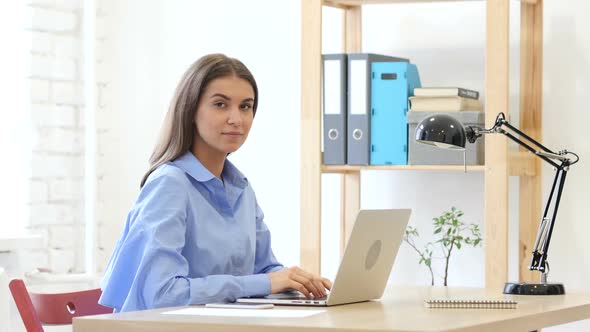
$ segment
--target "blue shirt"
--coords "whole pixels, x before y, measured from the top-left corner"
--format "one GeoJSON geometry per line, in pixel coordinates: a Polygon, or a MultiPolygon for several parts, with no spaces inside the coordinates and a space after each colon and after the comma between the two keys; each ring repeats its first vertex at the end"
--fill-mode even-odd
{"type": "Polygon", "coordinates": [[[234,300],[239,297],[269,295],[271,288],[267,273],[284,268],[275,258],[271,248],[270,233],[263,220],[263,214],[257,203],[254,192],[246,179],[232,163],[226,160],[222,174],[223,182],[206,169],[190,151],[183,156],[156,169],[148,178],[127,218],[124,229],[107,266],[101,285],[103,293],[98,303],[114,308],[116,312],[234,300]]]}

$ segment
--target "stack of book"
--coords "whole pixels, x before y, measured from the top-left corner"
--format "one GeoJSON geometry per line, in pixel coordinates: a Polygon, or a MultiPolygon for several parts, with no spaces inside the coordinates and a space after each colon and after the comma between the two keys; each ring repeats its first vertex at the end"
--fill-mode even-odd
{"type": "Polygon", "coordinates": [[[448,112],[471,111],[482,111],[483,106],[479,98],[479,92],[459,87],[423,87],[414,89],[414,96],[409,98],[410,111],[437,112],[448,112]]]}
{"type": "Polygon", "coordinates": [[[484,140],[479,140],[474,144],[466,144],[464,153],[451,153],[446,150],[434,148],[430,146],[418,143],[415,139],[415,131],[421,121],[434,115],[444,113],[450,115],[464,126],[471,126],[484,127],[485,114],[477,91],[456,87],[422,87],[414,89],[414,96],[409,98],[410,110],[407,114],[408,130],[408,164],[413,165],[483,165],[484,159],[484,140]]]}

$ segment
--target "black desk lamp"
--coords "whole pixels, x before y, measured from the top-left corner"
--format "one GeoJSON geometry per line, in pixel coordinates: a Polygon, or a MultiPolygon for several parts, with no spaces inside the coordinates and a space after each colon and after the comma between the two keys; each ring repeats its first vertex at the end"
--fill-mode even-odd
{"type": "Polygon", "coordinates": [[[547,284],[547,277],[549,270],[549,265],[547,259],[549,245],[567,172],[570,166],[578,162],[580,158],[575,153],[565,150],[555,153],[508,123],[503,113],[499,113],[492,128],[486,129],[473,126],[464,127],[461,123],[449,115],[439,114],[427,117],[418,124],[415,134],[415,138],[417,142],[436,146],[441,148],[464,149],[467,141],[473,143],[484,134],[501,133],[525,148],[554,167],[556,172],[552,187],[546,204],[536,238],[531,262],[529,269],[541,272],[540,283],[505,283],[504,294],[531,295],[556,295],[566,293],[563,284],[547,284]],[[575,157],[574,161],[570,160],[569,155],[575,157]],[[552,209],[552,216],[548,217],[550,209],[552,209]],[[518,137],[511,134],[516,133],[518,137]]]}

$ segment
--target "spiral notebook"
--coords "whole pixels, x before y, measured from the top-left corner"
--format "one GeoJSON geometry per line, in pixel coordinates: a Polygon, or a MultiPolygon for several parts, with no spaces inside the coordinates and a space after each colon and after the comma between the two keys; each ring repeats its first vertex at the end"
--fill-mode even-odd
{"type": "Polygon", "coordinates": [[[429,299],[424,301],[424,305],[428,308],[458,308],[462,309],[465,308],[488,309],[515,309],[517,306],[517,301],[508,299],[429,299]]]}

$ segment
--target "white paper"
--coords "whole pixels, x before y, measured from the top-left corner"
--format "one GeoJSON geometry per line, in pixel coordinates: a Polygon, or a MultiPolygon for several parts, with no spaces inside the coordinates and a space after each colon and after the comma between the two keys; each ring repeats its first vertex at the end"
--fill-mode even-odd
{"type": "Polygon", "coordinates": [[[281,309],[240,309],[210,308],[197,307],[193,308],[188,308],[164,312],[162,314],[183,315],[206,316],[249,317],[287,318],[302,318],[318,314],[324,312],[324,310],[303,310],[281,309]]]}
{"type": "Polygon", "coordinates": [[[350,114],[355,114],[362,115],[367,114],[367,60],[351,60],[350,76],[351,75],[350,79],[351,85],[349,93],[350,93],[351,102],[349,110],[350,114]]]}
{"type": "Polygon", "coordinates": [[[325,105],[324,112],[326,114],[340,114],[342,109],[341,100],[341,68],[340,60],[326,60],[324,63],[324,101],[325,105]]]}

